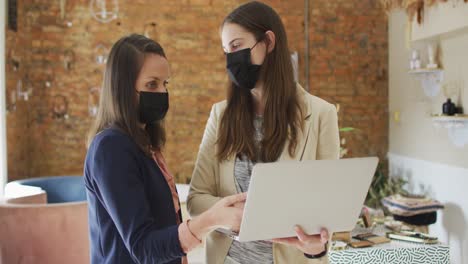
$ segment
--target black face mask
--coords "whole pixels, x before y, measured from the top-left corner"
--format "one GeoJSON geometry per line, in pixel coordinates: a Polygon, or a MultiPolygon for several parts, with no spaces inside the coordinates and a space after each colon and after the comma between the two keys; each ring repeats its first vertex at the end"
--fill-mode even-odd
{"type": "Polygon", "coordinates": [[[154,123],[163,119],[168,111],[169,107],[169,97],[168,93],[152,92],[146,92],[140,91],[139,94],[140,100],[139,98],[139,103],[140,121],[145,124],[150,124],[154,123]]]}
{"type": "Polygon", "coordinates": [[[227,66],[226,66],[230,80],[237,86],[243,88],[249,89],[249,90],[253,89],[257,81],[258,81],[261,65],[255,65],[251,63],[251,50],[260,42],[258,42],[251,48],[249,48],[230,53],[227,54],[227,66]]]}

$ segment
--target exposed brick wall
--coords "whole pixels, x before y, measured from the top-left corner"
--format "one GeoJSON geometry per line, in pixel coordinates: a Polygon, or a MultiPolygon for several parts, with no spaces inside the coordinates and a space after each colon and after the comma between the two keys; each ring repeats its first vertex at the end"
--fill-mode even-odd
{"type": "Polygon", "coordinates": [[[312,2],[310,33],[311,44],[310,48],[311,58],[310,80],[311,84],[311,92],[331,102],[340,104],[340,126],[351,126],[357,128],[355,132],[342,134],[347,140],[346,146],[349,150],[349,156],[358,156],[377,155],[384,159],[388,150],[388,64],[387,17],[382,11],[377,0],[341,0],[331,1],[321,0],[312,2]]]}
{"type": "MultiPolygon", "coordinates": [[[[27,73],[34,86],[33,94],[29,102],[18,101],[16,110],[7,114],[9,180],[38,176],[82,174],[83,162],[86,151],[85,138],[92,120],[88,113],[88,103],[89,89],[101,83],[103,67],[95,64],[94,49],[100,42],[109,47],[120,37],[131,32],[143,33],[144,25],[153,22],[157,24],[153,37],[163,45],[171,64],[173,76],[170,86],[171,109],[167,117],[168,143],[166,149],[166,159],[179,182],[187,182],[191,174],[205,124],[212,104],[224,98],[227,77],[225,73],[225,61],[219,38],[219,25],[225,15],[243,1],[194,0],[160,1],[139,0],[135,1],[120,1],[120,18],[107,24],[101,24],[91,17],[88,10],[89,1],[67,0],[66,19],[73,23],[73,27],[58,26],[59,1],[31,0],[19,0],[18,33],[7,31],[7,50],[20,60],[20,71],[14,72],[11,65],[7,65],[7,95],[16,88],[17,79],[27,73]],[[68,119],[54,118],[52,112],[55,96],[64,96],[68,102],[68,119]],[[74,51],[76,59],[69,71],[64,68],[63,55],[67,48],[74,51]],[[52,86],[47,88],[44,84],[49,75],[53,77],[52,86]]],[[[387,124],[387,21],[384,13],[373,0],[315,0],[310,3],[310,81],[312,93],[341,105],[340,121],[342,126],[353,126],[359,128],[359,132],[347,135],[348,146],[356,157],[375,153],[382,156],[386,153],[388,133],[387,124]]],[[[280,14],[286,26],[291,50],[300,52],[300,81],[304,84],[304,0],[281,1],[264,1],[273,6],[280,14]]]]}

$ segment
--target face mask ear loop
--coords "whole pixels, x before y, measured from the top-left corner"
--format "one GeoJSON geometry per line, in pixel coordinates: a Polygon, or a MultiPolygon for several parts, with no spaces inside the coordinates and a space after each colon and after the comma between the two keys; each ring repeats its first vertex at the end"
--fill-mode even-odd
{"type": "Polygon", "coordinates": [[[262,39],[258,41],[254,44],[254,46],[249,49],[253,50],[256,46],[256,45],[262,41],[262,39]]]}
{"type": "Polygon", "coordinates": [[[264,33],[263,37],[255,43],[253,47],[250,48],[251,50],[254,49],[257,44],[265,39],[266,33],[264,33]]]}

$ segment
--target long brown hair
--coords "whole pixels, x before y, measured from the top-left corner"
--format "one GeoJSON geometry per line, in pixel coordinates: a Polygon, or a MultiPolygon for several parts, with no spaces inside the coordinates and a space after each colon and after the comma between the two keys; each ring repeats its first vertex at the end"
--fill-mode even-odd
{"type": "Polygon", "coordinates": [[[95,121],[89,133],[87,145],[89,146],[96,134],[107,128],[112,126],[117,128],[130,136],[143,151],[149,155],[151,150],[163,148],[165,141],[165,130],[162,122],[146,125],[145,129],[142,129],[139,123],[139,107],[136,89],[136,82],[144,61],[145,55],[150,54],[156,54],[166,58],[164,51],[158,43],[142,35],[133,34],[124,37],[117,41],[113,46],[108,57],[100,99],[99,108],[95,121]]]}
{"type": "Polygon", "coordinates": [[[218,147],[217,156],[219,160],[227,160],[231,155],[244,154],[252,161],[273,162],[279,158],[288,140],[289,140],[288,152],[293,157],[297,146],[299,130],[303,130],[303,105],[300,101],[293,73],[293,68],[290,56],[285,28],[278,14],[270,6],[254,1],[242,5],[231,12],[225,19],[222,25],[229,23],[237,24],[253,34],[257,41],[269,41],[264,36],[267,31],[272,31],[276,37],[276,43],[274,49],[267,54],[260,71],[260,80],[263,84],[265,103],[263,130],[264,136],[260,146],[260,153],[256,149],[254,139],[254,110],[253,99],[250,91],[236,86],[232,81],[229,85],[227,100],[227,107],[221,119],[220,128],[220,134],[217,141],[218,147]]]}

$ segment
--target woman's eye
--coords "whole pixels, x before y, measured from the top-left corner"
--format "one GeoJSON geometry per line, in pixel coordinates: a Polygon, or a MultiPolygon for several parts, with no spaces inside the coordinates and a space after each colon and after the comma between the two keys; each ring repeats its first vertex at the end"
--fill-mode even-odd
{"type": "Polygon", "coordinates": [[[232,43],[230,47],[230,52],[233,52],[240,48],[241,44],[240,46],[240,43],[232,43]]]}
{"type": "Polygon", "coordinates": [[[157,88],[158,84],[157,86],[157,82],[153,81],[151,82],[149,82],[146,86],[149,88],[155,88],[153,89],[157,88]]]}

